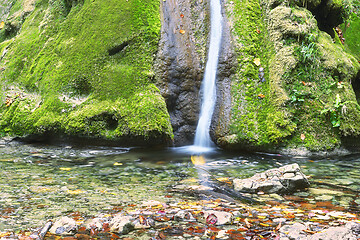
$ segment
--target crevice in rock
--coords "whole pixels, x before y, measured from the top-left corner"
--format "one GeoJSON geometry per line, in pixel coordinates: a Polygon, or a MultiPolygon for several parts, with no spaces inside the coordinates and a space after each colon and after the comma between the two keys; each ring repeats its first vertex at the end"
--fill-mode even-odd
{"type": "Polygon", "coordinates": [[[310,9],[318,23],[318,26],[321,31],[323,31],[327,32],[330,36],[335,37],[334,28],[343,22],[343,11],[341,6],[338,6],[334,4],[332,0],[322,0],[320,4],[316,7],[314,9],[310,9]]]}
{"type": "Polygon", "coordinates": [[[109,56],[112,56],[120,52],[121,51],[130,44],[130,41],[126,41],[122,43],[121,44],[111,48],[112,49],[108,49],[108,52],[109,56]]]}
{"type": "Polygon", "coordinates": [[[63,0],[63,2],[65,9],[65,16],[67,16],[70,12],[72,7],[73,7],[78,4],[83,4],[84,2],[84,0],[63,0]]]}
{"type": "Polygon", "coordinates": [[[355,79],[351,82],[353,89],[355,93],[358,104],[360,104],[360,71],[359,71],[355,79]]]}
{"type": "Polygon", "coordinates": [[[95,122],[102,124],[100,125],[104,125],[104,128],[108,130],[115,130],[118,126],[118,121],[114,115],[109,113],[103,113],[99,115],[97,115],[89,119],[89,125],[97,123],[95,122]]]}

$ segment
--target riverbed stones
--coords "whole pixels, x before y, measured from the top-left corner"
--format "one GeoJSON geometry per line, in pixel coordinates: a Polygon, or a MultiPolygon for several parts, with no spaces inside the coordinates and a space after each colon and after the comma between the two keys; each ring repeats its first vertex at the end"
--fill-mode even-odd
{"type": "Polygon", "coordinates": [[[53,225],[50,229],[49,232],[53,234],[60,235],[72,235],[77,229],[76,221],[74,219],[64,216],[55,221],[53,225]]]}
{"type": "Polygon", "coordinates": [[[274,193],[280,193],[293,192],[299,189],[303,189],[309,187],[309,183],[305,175],[301,171],[300,166],[296,163],[294,164],[286,165],[279,168],[271,169],[266,171],[262,173],[256,173],[253,177],[246,179],[236,179],[233,181],[235,190],[242,192],[259,193],[257,192],[274,193]]]}

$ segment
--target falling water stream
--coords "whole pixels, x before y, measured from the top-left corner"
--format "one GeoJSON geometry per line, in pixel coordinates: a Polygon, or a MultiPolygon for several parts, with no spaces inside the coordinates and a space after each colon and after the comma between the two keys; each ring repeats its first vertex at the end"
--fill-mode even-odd
{"type": "Polygon", "coordinates": [[[211,120],[213,113],[215,105],[216,99],[216,78],[219,55],[221,43],[222,31],[222,22],[221,7],[220,0],[210,0],[211,18],[210,43],[208,54],[208,58],[207,63],[205,69],[205,73],[201,89],[202,101],[200,112],[200,115],[195,135],[195,139],[194,146],[202,148],[210,148],[213,144],[210,138],[209,129],[210,131],[211,120]]]}

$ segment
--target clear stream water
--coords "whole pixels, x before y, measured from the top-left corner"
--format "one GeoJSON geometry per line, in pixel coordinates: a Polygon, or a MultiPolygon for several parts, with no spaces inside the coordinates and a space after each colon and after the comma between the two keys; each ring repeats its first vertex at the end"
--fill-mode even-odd
{"type": "MultiPolygon", "coordinates": [[[[24,230],[34,227],[43,226],[47,220],[77,212],[83,216],[96,216],[101,213],[108,213],[122,206],[137,204],[151,199],[164,202],[175,201],[194,198],[183,193],[168,192],[176,184],[193,184],[191,179],[199,179],[198,172],[192,163],[190,154],[174,149],[151,149],[108,147],[85,147],[30,145],[14,144],[0,146],[0,231],[15,231],[20,229],[24,230]]],[[[316,158],[291,157],[261,153],[253,154],[232,154],[216,150],[206,154],[206,163],[203,167],[217,177],[244,178],[249,177],[256,173],[286,164],[296,162],[301,165],[304,173],[309,176],[311,181],[323,181],[328,183],[341,185],[360,192],[360,154],[355,154],[334,158],[316,158]]],[[[325,200],[330,201],[337,206],[342,206],[354,212],[359,212],[359,196],[353,191],[345,191],[327,186],[314,185],[308,190],[294,194],[312,203],[325,200]]]]}

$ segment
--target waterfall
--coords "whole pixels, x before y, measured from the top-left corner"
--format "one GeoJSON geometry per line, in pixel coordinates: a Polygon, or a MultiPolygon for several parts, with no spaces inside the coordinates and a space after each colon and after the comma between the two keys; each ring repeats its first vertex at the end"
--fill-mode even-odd
{"type": "Polygon", "coordinates": [[[194,146],[208,148],[213,145],[209,134],[212,116],[213,114],[216,101],[216,79],[219,55],[221,45],[222,29],[222,22],[221,7],[220,0],[210,0],[211,17],[210,36],[210,43],[204,77],[202,82],[201,91],[201,106],[199,119],[196,130],[195,139],[194,146]]]}

